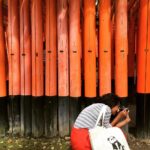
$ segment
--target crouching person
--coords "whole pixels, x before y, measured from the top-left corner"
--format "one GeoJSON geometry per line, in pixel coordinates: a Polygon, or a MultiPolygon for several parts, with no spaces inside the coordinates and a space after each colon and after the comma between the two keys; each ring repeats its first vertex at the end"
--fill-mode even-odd
{"type": "Polygon", "coordinates": [[[104,118],[103,123],[102,123],[105,128],[115,127],[119,127],[120,128],[130,122],[129,112],[125,109],[124,109],[120,111],[120,98],[113,94],[108,94],[103,96],[100,102],[102,103],[96,103],[89,106],[82,110],[82,111],[77,118],[72,129],[71,134],[71,142],[72,150],[89,150],[93,149],[91,147],[88,130],[94,128],[95,125],[101,110],[102,110],[102,107],[106,105],[106,110],[104,118]],[[116,117],[110,122],[111,117],[112,115],[115,116],[116,114],[116,117]]]}

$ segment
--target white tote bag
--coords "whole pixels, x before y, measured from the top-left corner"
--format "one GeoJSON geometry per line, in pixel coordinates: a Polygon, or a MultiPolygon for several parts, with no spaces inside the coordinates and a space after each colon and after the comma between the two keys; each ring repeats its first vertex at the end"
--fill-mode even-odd
{"type": "Polygon", "coordinates": [[[114,127],[108,128],[104,128],[102,123],[102,125],[103,126],[98,126],[99,120],[102,119],[102,122],[103,122],[106,110],[106,106],[103,106],[98,118],[96,122],[96,124],[94,128],[89,130],[90,142],[91,142],[92,150],[130,150],[130,149],[123,133],[120,128],[114,127]]]}

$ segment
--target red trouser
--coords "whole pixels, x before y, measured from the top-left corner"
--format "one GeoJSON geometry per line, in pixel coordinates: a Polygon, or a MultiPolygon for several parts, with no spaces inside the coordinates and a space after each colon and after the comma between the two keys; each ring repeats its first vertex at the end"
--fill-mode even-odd
{"type": "Polygon", "coordinates": [[[92,150],[89,137],[88,129],[80,129],[72,128],[71,135],[71,142],[72,150],[92,150]]]}

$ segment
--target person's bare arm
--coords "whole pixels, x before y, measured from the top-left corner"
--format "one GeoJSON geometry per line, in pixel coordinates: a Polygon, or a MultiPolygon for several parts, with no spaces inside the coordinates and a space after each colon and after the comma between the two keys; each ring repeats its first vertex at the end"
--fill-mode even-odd
{"type": "Polygon", "coordinates": [[[131,120],[129,116],[127,116],[125,120],[122,121],[115,125],[115,126],[120,128],[124,126],[130,122],[131,120]]]}
{"type": "Polygon", "coordinates": [[[124,110],[120,112],[114,119],[111,123],[112,126],[116,126],[119,122],[120,120],[126,117],[127,117],[128,113],[126,110],[124,110]]]}

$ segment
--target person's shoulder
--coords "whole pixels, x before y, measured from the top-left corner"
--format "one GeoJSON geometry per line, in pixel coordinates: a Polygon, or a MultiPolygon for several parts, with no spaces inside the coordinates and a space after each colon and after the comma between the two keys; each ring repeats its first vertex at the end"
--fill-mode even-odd
{"type": "Polygon", "coordinates": [[[108,105],[104,105],[106,106],[106,112],[107,112],[111,113],[111,109],[108,105]]]}

